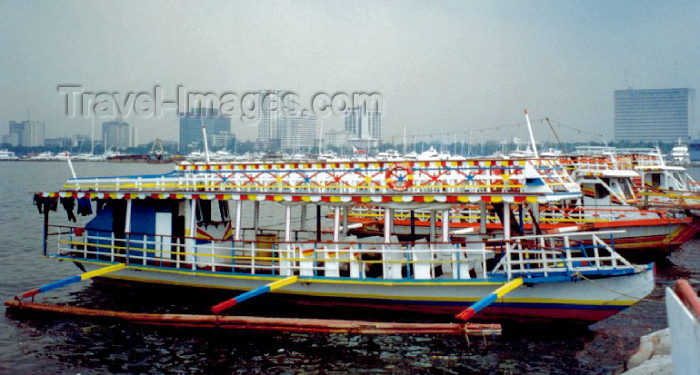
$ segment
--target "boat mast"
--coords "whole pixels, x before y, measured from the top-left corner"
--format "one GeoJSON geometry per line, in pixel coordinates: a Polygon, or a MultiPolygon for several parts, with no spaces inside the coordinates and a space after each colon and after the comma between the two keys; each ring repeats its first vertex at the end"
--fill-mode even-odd
{"type": "Polygon", "coordinates": [[[95,130],[94,117],[94,113],[91,117],[91,155],[94,155],[94,146],[95,130]]]}
{"type": "Polygon", "coordinates": [[[66,151],[65,153],[70,170],[73,178],[77,178],[77,176],[71,160],[70,157],[70,152],[66,151]]]}
{"type": "Polygon", "coordinates": [[[527,109],[525,109],[524,112],[526,119],[528,129],[531,143],[532,145],[535,158],[539,158],[539,156],[536,145],[529,117],[527,109]]]}
{"type": "Polygon", "coordinates": [[[204,147],[206,162],[207,164],[211,164],[210,157],[207,138],[206,129],[205,125],[201,116],[201,111],[200,113],[201,128],[202,130],[204,147]]]}
{"type": "Polygon", "coordinates": [[[318,147],[318,155],[322,155],[323,151],[322,150],[322,146],[323,128],[323,119],[321,119],[320,126],[319,134],[318,147]]]}

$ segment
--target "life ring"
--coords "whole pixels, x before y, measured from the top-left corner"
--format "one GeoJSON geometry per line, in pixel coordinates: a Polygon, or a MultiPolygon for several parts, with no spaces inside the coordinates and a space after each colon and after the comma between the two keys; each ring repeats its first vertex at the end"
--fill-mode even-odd
{"type": "Polygon", "coordinates": [[[412,186],[413,182],[413,172],[409,163],[397,163],[388,168],[385,173],[385,179],[389,188],[395,191],[402,192],[408,190],[412,186]]]}

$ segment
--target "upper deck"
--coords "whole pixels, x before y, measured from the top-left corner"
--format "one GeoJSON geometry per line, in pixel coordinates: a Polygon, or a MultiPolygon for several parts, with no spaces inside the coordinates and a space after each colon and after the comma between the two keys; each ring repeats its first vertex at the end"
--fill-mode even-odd
{"type": "Polygon", "coordinates": [[[465,160],[428,160],[350,161],[337,162],[303,161],[286,162],[276,161],[228,162],[217,163],[185,162],[178,164],[173,172],[161,175],[73,178],[68,180],[59,192],[41,194],[45,196],[70,196],[108,198],[191,198],[241,200],[272,200],[284,202],[313,202],[348,203],[352,202],[397,203],[462,203],[482,201],[493,202],[546,202],[580,197],[580,188],[557,161],[546,159],[523,159],[509,160],[487,159],[465,160]]]}

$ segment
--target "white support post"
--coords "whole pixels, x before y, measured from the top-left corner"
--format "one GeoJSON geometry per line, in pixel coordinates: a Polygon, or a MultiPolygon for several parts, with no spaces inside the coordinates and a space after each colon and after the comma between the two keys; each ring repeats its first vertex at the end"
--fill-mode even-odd
{"type": "Polygon", "coordinates": [[[242,220],[242,207],[243,201],[239,200],[236,203],[235,224],[235,233],[234,238],[236,241],[240,241],[242,236],[242,230],[241,226],[242,220]]]}
{"type": "MultiPolygon", "coordinates": [[[[125,221],[124,230],[126,238],[130,238],[131,226],[131,220],[132,202],[131,198],[126,201],[126,208],[125,221]]],[[[129,248],[125,249],[125,253],[128,260],[129,248]]],[[[125,241],[125,244],[129,247],[131,246],[130,241],[125,241]]],[[[146,253],[144,251],[142,254],[144,262],[145,262],[146,253]]],[[[112,248],[113,255],[116,249],[112,248]]],[[[144,236],[144,245],[146,239],[144,236]]]]}
{"type": "Polygon", "coordinates": [[[285,209],[285,224],[284,241],[287,242],[291,242],[291,222],[292,206],[286,204],[285,209]]]}
{"type": "Polygon", "coordinates": [[[334,209],[334,216],[333,237],[333,242],[337,243],[339,241],[340,213],[340,206],[335,206],[334,209]]]}
{"type": "Polygon", "coordinates": [[[291,232],[292,224],[292,206],[288,204],[285,208],[285,226],[284,239],[285,243],[281,245],[278,252],[279,260],[279,274],[283,276],[292,276],[291,263],[290,258],[293,258],[291,250],[293,245],[291,244],[292,238],[292,230],[291,232]]]}
{"type": "Polygon", "coordinates": [[[384,229],[384,242],[386,243],[390,243],[391,235],[391,223],[393,220],[392,213],[391,209],[387,208],[385,208],[384,229]]]}
{"type": "Polygon", "coordinates": [[[479,233],[483,235],[486,234],[486,223],[487,219],[486,202],[482,201],[479,202],[480,218],[480,228],[479,233]]]}
{"type": "Polygon", "coordinates": [[[442,241],[445,242],[449,242],[449,217],[450,209],[445,209],[447,210],[443,210],[442,217],[442,241]]]}
{"type": "Polygon", "coordinates": [[[503,205],[503,221],[502,226],[503,224],[504,238],[506,240],[510,240],[511,238],[510,217],[511,214],[510,207],[509,203],[504,202],[503,205]]]}
{"type": "Polygon", "coordinates": [[[433,243],[434,242],[436,241],[436,211],[430,209],[429,214],[429,242],[433,243]]]}
{"type": "Polygon", "coordinates": [[[193,271],[196,267],[196,256],[192,255],[191,254],[196,254],[196,242],[194,238],[196,237],[196,215],[197,203],[195,199],[190,199],[190,214],[188,226],[186,233],[187,238],[186,241],[186,252],[190,254],[187,254],[185,258],[186,260],[191,262],[193,271]]]}
{"type": "MultiPolygon", "coordinates": [[[[533,217],[531,218],[532,220],[532,231],[534,235],[538,235],[537,230],[537,229],[540,225],[540,218],[539,203],[536,202],[531,204],[531,209],[530,211],[533,217]]],[[[545,245],[545,240],[542,236],[540,239],[540,246],[544,247],[545,245]]]]}
{"type": "Polygon", "coordinates": [[[394,226],[395,210],[391,208],[389,214],[391,219],[389,223],[390,231],[390,233],[394,233],[394,226]]]}
{"type": "Polygon", "coordinates": [[[125,227],[125,233],[130,233],[131,231],[131,222],[132,200],[128,199],[126,203],[126,207],[125,224],[124,229],[125,227]]]}
{"type": "Polygon", "coordinates": [[[260,206],[260,201],[255,200],[257,201],[254,201],[254,232],[257,234],[259,227],[260,206]]]}
{"type": "Polygon", "coordinates": [[[349,207],[350,206],[347,205],[343,206],[343,211],[342,215],[343,219],[342,218],[343,235],[346,236],[348,235],[348,225],[349,219],[348,221],[349,211],[349,207]]]}
{"type": "Polygon", "coordinates": [[[292,239],[292,206],[287,205],[289,206],[284,206],[284,241],[289,243],[292,239]]]}
{"type": "Polygon", "coordinates": [[[571,271],[573,268],[573,266],[571,257],[571,253],[569,236],[565,234],[564,239],[564,245],[566,249],[565,254],[566,252],[567,266],[571,271]]]}

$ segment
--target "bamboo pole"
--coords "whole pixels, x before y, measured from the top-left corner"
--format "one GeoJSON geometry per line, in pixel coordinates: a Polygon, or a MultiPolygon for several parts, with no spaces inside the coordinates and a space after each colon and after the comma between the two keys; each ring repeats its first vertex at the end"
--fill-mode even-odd
{"type": "Polygon", "coordinates": [[[209,328],[298,332],[339,333],[368,334],[433,334],[466,335],[475,337],[494,336],[500,335],[502,331],[500,324],[450,323],[420,323],[378,322],[332,319],[278,318],[246,316],[227,316],[205,315],[135,313],[48,304],[30,303],[23,303],[17,300],[9,300],[4,303],[9,308],[21,311],[51,313],[80,317],[117,320],[137,324],[178,327],[209,328]]]}

